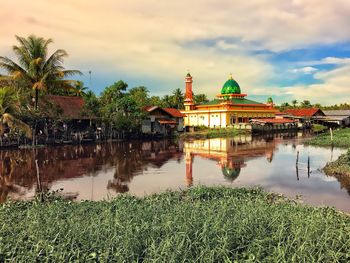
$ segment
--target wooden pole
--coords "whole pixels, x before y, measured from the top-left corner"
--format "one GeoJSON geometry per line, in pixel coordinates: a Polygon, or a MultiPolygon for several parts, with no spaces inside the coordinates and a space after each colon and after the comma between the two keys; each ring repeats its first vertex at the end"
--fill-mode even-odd
{"type": "Polygon", "coordinates": [[[331,140],[332,146],[333,144],[333,133],[332,128],[330,128],[330,132],[331,140]]]}
{"type": "Polygon", "coordinates": [[[310,156],[308,156],[308,163],[307,166],[308,164],[307,170],[308,168],[308,178],[310,178],[310,156]]]}
{"type": "Polygon", "coordinates": [[[299,151],[297,151],[296,163],[296,167],[298,167],[299,153],[299,151]]]}
{"type": "Polygon", "coordinates": [[[35,161],[36,167],[37,181],[40,194],[40,199],[42,203],[43,201],[43,195],[41,182],[39,168],[38,164],[38,160],[36,159],[35,161]]]}

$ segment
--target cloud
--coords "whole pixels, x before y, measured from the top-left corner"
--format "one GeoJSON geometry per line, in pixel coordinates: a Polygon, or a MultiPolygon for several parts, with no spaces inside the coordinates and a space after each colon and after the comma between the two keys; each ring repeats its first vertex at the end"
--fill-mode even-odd
{"type": "Polygon", "coordinates": [[[322,72],[316,73],[314,77],[323,82],[318,84],[305,85],[301,85],[292,87],[285,87],[286,94],[290,95],[298,99],[307,99],[315,103],[322,103],[328,105],[350,101],[350,65],[348,65],[326,72],[322,72]]]}
{"type": "MultiPolygon", "coordinates": [[[[189,68],[195,79],[194,85],[195,91],[213,96],[219,91],[228,74],[232,72],[242,87],[243,92],[251,93],[272,92],[285,93],[285,89],[280,89],[274,84],[272,88],[269,82],[276,74],[276,66],[261,56],[257,56],[250,52],[257,49],[275,52],[286,51],[309,46],[336,43],[350,40],[350,33],[348,29],[350,13],[350,6],[347,0],[320,0],[298,1],[263,0],[239,1],[223,0],[218,2],[213,0],[173,1],[142,0],[138,1],[104,0],[96,1],[74,0],[63,0],[59,1],[47,0],[26,1],[22,0],[0,0],[0,15],[2,22],[0,29],[0,54],[10,54],[11,46],[15,43],[14,34],[25,36],[32,33],[49,38],[53,38],[55,42],[51,49],[63,48],[71,55],[67,61],[67,67],[88,69],[99,75],[101,80],[103,75],[115,76],[116,80],[126,75],[135,76],[139,79],[155,79],[154,83],[169,83],[161,86],[150,87],[153,92],[165,93],[175,88],[184,86],[183,76],[189,68]],[[196,43],[202,40],[214,40],[214,46],[187,46],[186,43],[196,43]],[[233,43],[228,39],[238,39],[233,43]]],[[[312,64],[306,64],[301,73],[316,73],[312,64]]],[[[322,63],[341,62],[327,57],[322,63]]],[[[299,85],[293,94],[303,94],[297,92],[299,85]]],[[[327,76],[322,81],[330,81],[327,76]]],[[[100,86],[107,84],[100,82],[100,86]]]]}
{"type": "Polygon", "coordinates": [[[317,71],[317,68],[312,67],[308,66],[306,67],[300,68],[289,70],[293,73],[298,73],[311,74],[317,71]]]}

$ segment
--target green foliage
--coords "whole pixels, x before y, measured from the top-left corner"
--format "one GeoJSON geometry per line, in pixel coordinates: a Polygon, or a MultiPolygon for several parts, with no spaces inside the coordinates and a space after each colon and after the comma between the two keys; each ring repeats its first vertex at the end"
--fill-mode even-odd
{"type": "Polygon", "coordinates": [[[72,80],[67,80],[67,77],[77,74],[82,74],[76,70],[65,70],[63,66],[63,61],[68,55],[66,51],[59,49],[54,52],[50,55],[48,53],[48,46],[53,42],[52,39],[45,39],[31,34],[29,37],[25,38],[16,36],[17,41],[20,42],[18,46],[13,46],[13,50],[19,63],[17,63],[6,57],[0,56],[0,68],[4,69],[7,73],[7,79],[13,82],[20,82],[21,86],[34,91],[35,103],[35,108],[37,108],[40,93],[48,93],[53,92],[58,89],[61,90],[69,90],[74,89],[74,85],[76,82],[72,80]]]}
{"type": "Polygon", "coordinates": [[[198,95],[194,95],[194,103],[197,104],[201,104],[209,101],[209,100],[205,94],[196,94],[198,95]]]}
{"type": "Polygon", "coordinates": [[[321,132],[327,129],[329,129],[325,126],[320,124],[312,124],[312,131],[318,133],[316,132],[321,132]]]}
{"type": "Polygon", "coordinates": [[[331,140],[331,136],[329,131],[326,133],[321,134],[309,140],[305,141],[305,144],[309,145],[326,146],[330,146],[333,144],[333,146],[340,147],[350,147],[350,128],[343,128],[345,129],[334,130],[333,133],[333,142],[331,140]]]}
{"type": "Polygon", "coordinates": [[[12,262],[79,262],[233,262],[348,262],[350,258],[350,217],[329,208],[313,208],[290,201],[279,195],[266,193],[259,189],[235,189],[219,187],[210,188],[196,187],[182,192],[169,192],[140,199],[135,197],[123,195],[111,201],[92,202],[88,201],[76,203],[58,199],[48,203],[28,202],[5,203],[0,208],[1,237],[0,242],[0,260],[12,262]]]}
{"type": "Polygon", "coordinates": [[[350,148],[346,153],[340,156],[336,161],[328,163],[327,164],[324,168],[325,173],[329,175],[331,175],[338,176],[338,175],[342,176],[346,176],[350,177],[350,148]]]}

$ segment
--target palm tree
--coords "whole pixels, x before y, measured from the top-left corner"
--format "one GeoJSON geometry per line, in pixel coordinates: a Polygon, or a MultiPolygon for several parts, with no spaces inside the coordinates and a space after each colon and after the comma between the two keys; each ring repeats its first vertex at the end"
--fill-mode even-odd
{"type": "Polygon", "coordinates": [[[181,90],[181,89],[178,88],[174,90],[173,93],[172,98],[173,96],[174,106],[178,109],[182,109],[185,107],[183,106],[184,100],[184,96],[181,90]]]}
{"type": "Polygon", "coordinates": [[[296,106],[298,102],[295,98],[294,100],[292,100],[293,107],[296,108],[296,106]]]}
{"type": "Polygon", "coordinates": [[[24,133],[26,137],[31,138],[32,134],[30,126],[18,119],[13,115],[17,114],[20,110],[19,99],[18,93],[12,88],[8,87],[3,87],[5,88],[0,88],[0,136],[3,136],[5,129],[5,125],[7,125],[11,128],[16,128],[20,130],[24,133]]]}
{"type": "Polygon", "coordinates": [[[31,35],[27,38],[16,36],[17,41],[21,44],[17,46],[13,45],[13,50],[19,62],[17,63],[6,57],[0,56],[0,68],[3,68],[9,74],[4,78],[15,81],[20,81],[27,88],[34,90],[35,96],[35,110],[38,107],[39,91],[50,92],[50,89],[61,89],[72,90],[76,81],[65,79],[68,77],[77,74],[81,74],[81,72],[76,70],[65,70],[63,66],[63,61],[68,55],[65,50],[59,49],[54,52],[49,56],[48,51],[48,45],[53,42],[52,39],[46,39],[33,35],[31,35]]]}
{"type": "Polygon", "coordinates": [[[81,81],[77,81],[75,85],[73,90],[72,91],[75,96],[83,97],[88,93],[86,93],[88,89],[88,87],[85,87],[83,82],[81,81]]]}

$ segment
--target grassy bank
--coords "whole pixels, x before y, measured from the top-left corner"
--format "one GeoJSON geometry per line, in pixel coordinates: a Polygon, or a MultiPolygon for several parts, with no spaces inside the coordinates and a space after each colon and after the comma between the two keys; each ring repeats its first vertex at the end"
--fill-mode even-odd
{"type": "Polygon", "coordinates": [[[250,131],[246,130],[242,130],[231,128],[198,128],[196,131],[183,133],[179,136],[182,138],[209,138],[222,137],[233,136],[243,134],[250,134],[250,131]]]}
{"type": "Polygon", "coordinates": [[[324,131],[328,129],[326,126],[319,124],[313,124],[312,127],[312,131],[316,133],[318,133],[324,131]]]}
{"type": "Polygon", "coordinates": [[[329,208],[314,208],[300,205],[276,195],[266,193],[259,189],[241,189],[196,187],[182,192],[170,192],[141,199],[128,196],[122,196],[111,201],[91,202],[69,202],[61,200],[45,203],[31,202],[8,203],[0,207],[1,236],[0,241],[0,261],[23,262],[44,261],[61,262],[66,261],[161,262],[190,262],[199,261],[206,262],[251,261],[328,262],[341,261],[345,262],[350,260],[350,217],[329,208]]]}
{"type": "Polygon", "coordinates": [[[325,173],[329,175],[338,176],[346,176],[350,177],[350,150],[348,150],[347,153],[344,154],[339,157],[336,161],[328,163],[327,164],[324,168],[325,173]]]}
{"type": "MultiPolygon", "coordinates": [[[[336,147],[350,147],[350,128],[346,128],[344,129],[334,130],[333,133],[333,145],[336,147]]],[[[305,141],[305,144],[309,145],[324,146],[331,146],[332,144],[330,133],[329,130],[328,132],[318,135],[315,137],[309,140],[305,141]]]]}

